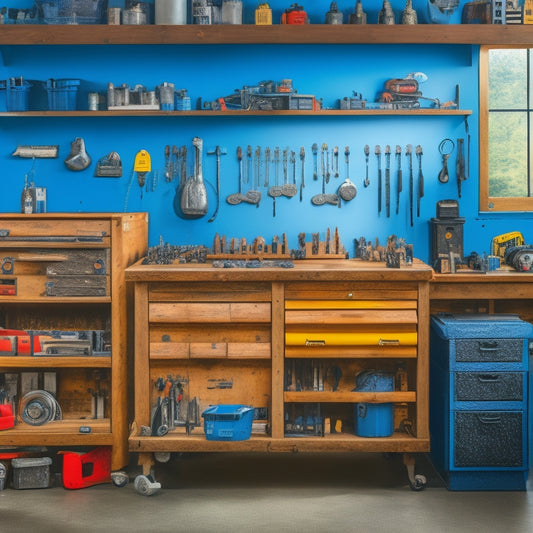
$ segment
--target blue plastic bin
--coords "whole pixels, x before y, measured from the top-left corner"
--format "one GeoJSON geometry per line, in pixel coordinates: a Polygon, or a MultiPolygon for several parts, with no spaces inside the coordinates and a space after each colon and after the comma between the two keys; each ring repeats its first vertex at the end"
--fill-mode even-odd
{"type": "Polygon", "coordinates": [[[204,431],[207,440],[222,441],[239,441],[246,440],[250,438],[254,414],[254,408],[246,405],[214,405],[205,410],[202,414],[204,421],[204,431]]]}
{"type": "Polygon", "coordinates": [[[80,79],[47,79],[46,86],[48,97],[48,109],[54,111],[69,111],[77,109],[77,94],[80,83],[80,79]]]}
{"type": "Polygon", "coordinates": [[[44,24],[100,24],[105,22],[104,15],[107,12],[108,0],[34,0],[39,10],[39,16],[44,24]]]}
{"type": "MultiPolygon", "coordinates": [[[[394,422],[393,403],[372,404],[370,403],[356,403],[354,406],[354,420],[355,434],[361,437],[387,437],[392,435],[394,430],[394,422]]],[[[359,373],[356,377],[356,386],[354,390],[358,392],[388,392],[393,391],[394,383],[394,374],[380,371],[368,370],[359,373]]]]}
{"type": "Polygon", "coordinates": [[[6,111],[29,111],[29,91],[32,85],[21,78],[10,78],[0,83],[0,88],[6,90],[6,111]]]}

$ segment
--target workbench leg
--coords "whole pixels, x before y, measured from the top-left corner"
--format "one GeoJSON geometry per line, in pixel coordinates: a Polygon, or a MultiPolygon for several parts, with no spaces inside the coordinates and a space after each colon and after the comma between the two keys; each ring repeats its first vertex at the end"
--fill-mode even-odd
{"type": "Polygon", "coordinates": [[[403,462],[406,467],[408,475],[409,481],[410,486],[412,490],[417,491],[424,490],[427,484],[426,476],[419,474],[415,475],[415,458],[412,454],[405,453],[403,462]]]}

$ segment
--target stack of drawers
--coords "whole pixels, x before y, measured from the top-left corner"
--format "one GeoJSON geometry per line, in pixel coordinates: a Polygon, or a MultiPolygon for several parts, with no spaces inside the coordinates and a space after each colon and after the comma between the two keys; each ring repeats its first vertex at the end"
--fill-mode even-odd
{"type": "Polygon", "coordinates": [[[430,348],[430,413],[431,459],[450,490],[525,490],[530,462],[528,451],[531,436],[528,382],[529,356],[529,343],[533,335],[533,326],[514,315],[442,315],[432,316],[430,348]]]}

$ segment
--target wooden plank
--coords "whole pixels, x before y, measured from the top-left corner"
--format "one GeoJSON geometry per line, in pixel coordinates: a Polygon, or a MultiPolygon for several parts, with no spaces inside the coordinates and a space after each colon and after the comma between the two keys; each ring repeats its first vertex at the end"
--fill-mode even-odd
{"type": "Polygon", "coordinates": [[[289,310],[285,312],[286,320],[286,324],[318,324],[322,325],[331,324],[381,324],[385,325],[400,324],[417,324],[417,314],[416,310],[410,311],[401,310],[397,311],[379,310],[380,311],[368,310],[337,310],[329,309],[325,311],[319,310],[307,310],[289,310]]]}
{"type": "Polygon", "coordinates": [[[173,359],[189,359],[189,343],[169,342],[150,342],[149,358],[154,359],[166,358],[173,359]]]}
{"type": "Polygon", "coordinates": [[[85,357],[71,356],[51,357],[31,356],[18,356],[10,357],[2,356],[0,359],[0,368],[15,368],[19,367],[28,369],[35,368],[111,368],[111,357],[107,356],[89,356],[85,357]]]}
{"type": "Polygon", "coordinates": [[[228,343],[227,347],[228,351],[228,358],[238,359],[257,358],[264,358],[268,359],[271,358],[271,343],[267,342],[256,342],[252,343],[228,343]]]}
{"type": "Polygon", "coordinates": [[[227,358],[227,343],[203,343],[195,342],[190,344],[190,350],[189,354],[191,359],[198,358],[227,358]]]}
{"type": "Polygon", "coordinates": [[[425,439],[429,439],[429,356],[430,309],[429,300],[429,283],[420,283],[419,292],[419,302],[418,353],[416,376],[416,389],[417,393],[416,416],[416,434],[418,438],[425,439]]]}
{"type": "Polygon", "coordinates": [[[150,284],[149,300],[155,302],[163,302],[167,301],[176,302],[183,301],[190,302],[199,301],[203,302],[210,301],[214,302],[237,301],[270,301],[271,297],[270,290],[270,284],[266,282],[251,283],[235,282],[228,281],[224,283],[187,283],[183,284],[177,283],[167,283],[163,282],[150,284]]]}
{"type": "Polygon", "coordinates": [[[256,342],[270,342],[271,338],[271,329],[270,324],[250,324],[242,323],[229,325],[224,323],[200,324],[182,324],[167,323],[163,324],[151,324],[149,334],[150,338],[150,342],[205,342],[251,343],[256,342]]]}
{"type": "Polygon", "coordinates": [[[381,309],[417,309],[416,301],[403,300],[364,300],[360,299],[354,300],[336,300],[332,299],[322,300],[303,300],[285,300],[285,307],[287,310],[304,309],[309,310],[322,309],[326,310],[331,309],[360,309],[364,310],[381,309]]]}
{"type": "Polygon", "coordinates": [[[208,303],[149,303],[149,313],[150,321],[155,323],[160,322],[177,322],[188,323],[203,322],[207,323],[256,322],[270,322],[270,304],[264,303],[219,303],[212,302],[208,303]]]}
{"type": "Polygon", "coordinates": [[[149,358],[147,356],[149,349],[148,337],[146,334],[146,326],[148,323],[148,283],[136,283],[134,287],[135,302],[134,319],[135,343],[134,357],[135,413],[135,421],[140,426],[149,426],[151,409],[150,402],[150,395],[151,391],[149,358]]]}
{"type": "Polygon", "coordinates": [[[285,345],[284,332],[284,285],[281,283],[272,283],[272,353],[271,416],[271,436],[274,438],[282,438],[284,435],[284,401],[283,397],[284,381],[284,349],[285,345]]]}
{"type": "Polygon", "coordinates": [[[325,403],[351,403],[360,402],[378,404],[376,403],[407,402],[416,402],[417,398],[417,394],[411,391],[377,392],[363,392],[341,391],[330,392],[328,391],[301,391],[297,392],[284,392],[284,398],[285,402],[303,403],[314,403],[318,402],[325,403]]]}
{"type": "Polygon", "coordinates": [[[128,44],[138,45],[165,44],[320,44],[441,44],[531,44],[531,32],[528,25],[457,24],[449,25],[422,24],[406,26],[402,25],[391,26],[372,24],[357,27],[357,31],[350,25],[307,24],[298,26],[277,24],[265,26],[251,24],[235,25],[181,25],[175,26],[157,25],[78,25],[45,25],[28,24],[24,25],[6,25],[0,34],[0,44],[32,45],[87,44],[105,45],[128,44]]]}

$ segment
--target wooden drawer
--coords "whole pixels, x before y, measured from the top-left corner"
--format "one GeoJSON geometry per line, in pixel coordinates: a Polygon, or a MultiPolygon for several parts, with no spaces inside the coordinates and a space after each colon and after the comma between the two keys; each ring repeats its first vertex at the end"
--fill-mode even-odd
{"type": "Polygon", "coordinates": [[[234,302],[210,302],[206,303],[153,303],[149,304],[149,322],[213,323],[266,323],[271,321],[271,308],[270,303],[264,303],[252,302],[248,303],[234,302]]]}

